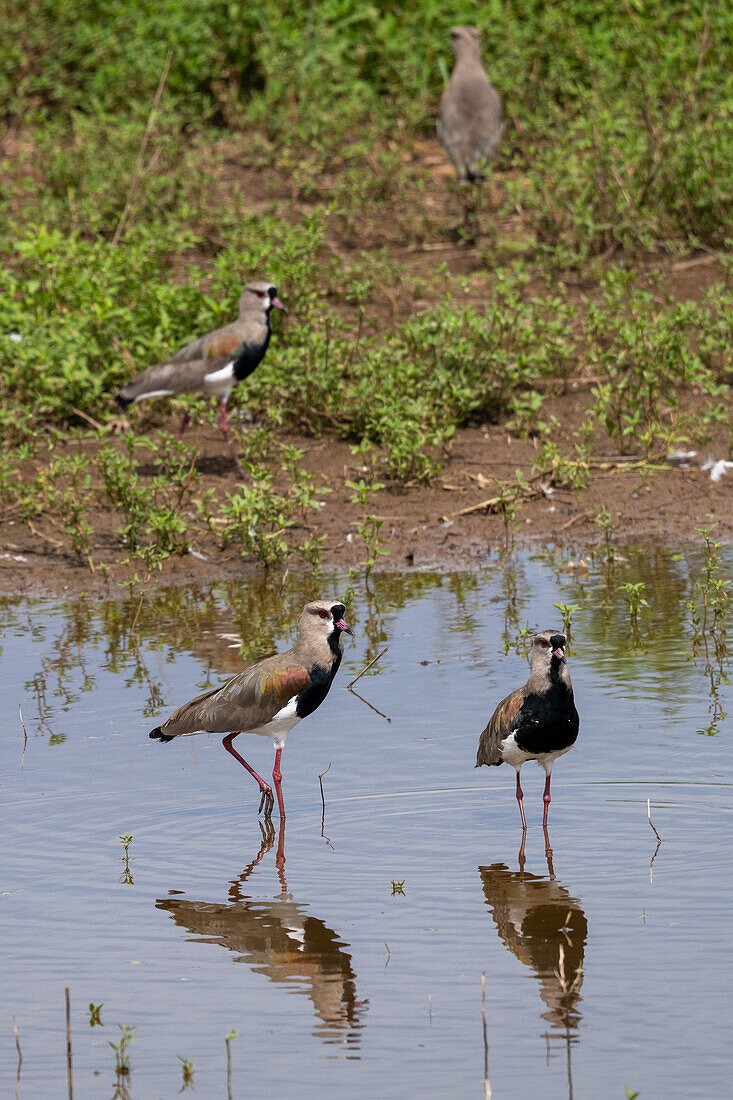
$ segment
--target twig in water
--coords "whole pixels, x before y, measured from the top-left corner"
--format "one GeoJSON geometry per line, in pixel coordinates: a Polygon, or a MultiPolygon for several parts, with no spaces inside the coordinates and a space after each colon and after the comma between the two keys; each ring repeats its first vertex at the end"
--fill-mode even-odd
{"type": "Polygon", "coordinates": [[[26,727],[25,727],[22,715],[21,705],[19,702],[19,714],[20,720],[24,735],[24,744],[21,756],[21,772],[23,769],[24,754],[26,750],[28,737],[26,727]]]}
{"type": "MultiPolygon", "coordinates": [[[[650,861],[650,885],[653,885],[653,863],[658,853],[661,846],[661,840],[658,840],[657,847],[656,845],[655,851],[650,861]]],[[[646,921],[644,917],[644,924],[646,921]]]]}
{"type": "Polygon", "coordinates": [[[142,605],[144,597],[144,593],[140,598],[135,614],[131,628],[130,633],[131,640],[134,635],[136,625],[142,605]]]}
{"type": "Polygon", "coordinates": [[[349,689],[352,694],[389,723],[391,723],[391,718],[387,716],[377,708],[370,703],[362,696],[359,693],[349,686],[349,689]]]}
{"type": "Polygon", "coordinates": [[[19,1035],[15,1015],[12,1016],[12,1024],[16,1047],[18,1055],[18,1061],[16,1079],[15,1096],[18,1098],[20,1081],[21,1069],[23,1058],[19,1042],[19,1035]]]}
{"type": "Polygon", "coordinates": [[[485,972],[482,972],[481,978],[482,990],[481,1012],[482,1016],[484,1055],[484,1087],[486,1100],[491,1100],[492,1093],[488,1073],[488,1051],[487,1028],[485,1007],[486,997],[486,979],[485,972]]]}
{"type": "Polygon", "coordinates": [[[389,946],[386,941],[384,941],[384,945],[387,951],[387,959],[385,963],[385,970],[388,965],[391,958],[391,952],[389,946]]]}
{"type": "Polygon", "coordinates": [[[150,136],[153,124],[168,75],[172,58],[172,50],[169,48],[145,129],[128,190],[127,199],[112,240],[114,247],[118,244],[123,228],[131,207],[132,200],[142,169],[142,163],[150,136]]]}
{"type": "Polygon", "coordinates": [[[69,987],[65,987],[66,1021],[67,1066],[68,1082],[68,1090],[69,1100],[73,1100],[72,1054],[71,1035],[70,1010],[70,998],[69,987]]]}
{"type": "Polygon", "coordinates": [[[321,836],[325,838],[325,799],[322,778],[329,772],[333,762],[329,762],[328,768],[324,772],[319,774],[318,779],[319,777],[320,790],[322,801],[322,831],[321,836]]]}
{"type": "Polygon", "coordinates": [[[227,1094],[228,1100],[232,1100],[231,1083],[231,1060],[230,1041],[234,1038],[236,1038],[236,1030],[233,1029],[225,1038],[226,1048],[227,1074],[227,1094]]]}
{"type": "Polygon", "coordinates": [[[648,821],[658,841],[661,843],[662,839],[659,834],[651,819],[650,806],[650,798],[647,801],[648,817],[648,821]]]}
{"type": "Polygon", "coordinates": [[[385,646],[361,671],[347,686],[350,691],[353,687],[353,686],[384,654],[388,650],[388,646],[385,646]]]}

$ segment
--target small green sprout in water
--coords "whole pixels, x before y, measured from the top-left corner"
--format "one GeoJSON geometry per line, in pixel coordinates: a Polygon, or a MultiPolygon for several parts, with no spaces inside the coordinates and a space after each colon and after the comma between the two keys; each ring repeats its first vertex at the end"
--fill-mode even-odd
{"type": "Polygon", "coordinates": [[[104,1004],[95,1005],[91,1002],[89,1003],[90,1023],[90,1027],[99,1026],[103,1026],[101,1019],[101,1010],[104,1004]]]}
{"type": "Polygon", "coordinates": [[[391,879],[392,893],[393,896],[398,894],[404,896],[405,896],[404,885],[406,880],[396,881],[391,879]]]}
{"type": "Polygon", "coordinates": [[[131,870],[129,866],[129,848],[133,838],[131,834],[127,833],[120,836],[119,840],[123,847],[124,851],[122,861],[124,864],[124,868],[119,880],[121,884],[132,885],[134,884],[131,870]]]}
{"type": "Polygon", "coordinates": [[[230,1044],[231,1040],[235,1039],[237,1034],[236,1030],[232,1029],[225,1037],[226,1049],[227,1071],[227,1094],[228,1100],[232,1100],[231,1083],[231,1055],[230,1044]]]}
{"type": "Polygon", "coordinates": [[[643,593],[646,587],[644,582],[628,582],[619,586],[618,589],[622,594],[627,604],[629,615],[630,624],[633,631],[638,632],[638,615],[640,608],[648,606],[648,602],[643,598],[643,593]]]}
{"type": "Polygon", "coordinates": [[[564,631],[567,637],[570,641],[572,626],[572,621],[574,613],[580,609],[580,605],[571,604],[569,605],[561,602],[557,602],[552,605],[561,612],[564,631]]]}
{"type": "Polygon", "coordinates": [[[115,1073],[119,1076],[129,1076],[130,1070],[129,1055],[127,1049],[134,1037],[136,1028],[118,1024],[121,1034],[119,1042],[116,1044],[111,1041],[107,1041],[115,1054],[115,1073]]]}
{"type": "Polygon", "coordinates": [[[194,1064],[192,1060],[178,1056],[178,1057],[182,1064],[182,1085],[181,1092],[193,1086],[194,1072],[194,1064]]]}
{"type": "Polygon", "coordinates": [[[596,513],[594,517],[593,522],[600,528],[603,535],[605,548],[605,562],[613,562],[615,559],[615,550],[611,543],[611,537],[617,526],[613,519],[609,510],[606,506],[602,506],[596,513]]]}

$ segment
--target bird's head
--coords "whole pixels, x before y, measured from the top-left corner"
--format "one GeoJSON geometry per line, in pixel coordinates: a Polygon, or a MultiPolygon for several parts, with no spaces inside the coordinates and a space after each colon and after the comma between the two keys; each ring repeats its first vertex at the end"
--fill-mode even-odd
{"type": "Polygon", "coordinates": [[[288,312],[278,297],[277,287],[269,281],[263,280],[245,284],[240,300],[239,312],[241,317],[246,314],[255,314],[259,312],[268,315],[273,307],[286,313],[288,312]]]}
{"type": "Polygon", "coordinates": [[[567,639],[563,633],[551,630],[546,630],[533,635],[530,659],[532,669],[544,667],[548,669],[557,668],[565,662],[567,639]]]}
{"type": "Polygon", "coordinates": [[[346,609],[344,604],[336,599],[327,599],[312,602],[306,605],[299,622],[299,635],[304,636],[327,639],[332,649],[336,643],[342,645],[341,634],[347,634],[353,636],[354,632],[344,619],[346,609]]]}
{"type": "Polygon", "coordinates": [[[460,56],[480,56],[480,34],[478,28],[468,25],[459,25],[451,28],[450,32],[451,46],[457,60],[460,56]]]}

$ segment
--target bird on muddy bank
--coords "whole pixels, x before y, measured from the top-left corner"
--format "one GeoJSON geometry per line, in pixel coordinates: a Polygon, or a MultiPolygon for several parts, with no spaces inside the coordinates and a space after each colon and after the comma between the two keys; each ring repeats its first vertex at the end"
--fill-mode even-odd
{"type": "MultiPolygon", "coordinates": [[[[455,168],[458,179],[462,184],[473,185],[484,180],[484,167],[494,156],[503,133],[502,102],[498,92],[489,80],[481,60],[479,30],[472,26],[453,26],[450,33],[455,62],[450,81],[441,98],[439,117],[437,121],[437,134],[455,168]]],[[[477,195],[472,187],[464,196],[464,233],[469,241],[475,238],[477,231],[477,195]]]]}
{"type": "Polygon", "coordinates": [[[516,769],[516,796],[519,806],[523,828],[527,829],[519,773],[525,761],[534,760],[545,770],[543,827],[546,827],[550,800],[550,783],[552,767],[557,758],[570,750],[578,737],[579,720],[565,654],[567,641],[565,634],[549,630],[533,635],[530,659],[530,675],[525,685],[514,691],[500,702],[479,739],[476,766],[510,764],[516,769]]]}
{"type": "Polygon", "coordinates": [[[178,737],[206,733],[224,734],[223,746],[257,781],[261,795],[258,813],[264,808],[266,817],[270,817],[274,804],[273,790],[234,748],[232,742],[240,733],[247,732],[271,737],[275,747],[275,760],[272,774],[281,818],[285,817],[281,785],[281,754],[288,732],[300,721],[315,711],[327,695],[342,660],[345,633],[353,636],[353,631],[344,620],[345,605],[337,600],[319,600],[307,604],[300,616],[296,643],[290,650],[253,663],[222,685],[195,698],[178,709],[163,723],[150,732],[149,737],[166,743],[178,737]]]}
{"type": "MultiPolygon", "coordinates": [[[[279,298],[276,286],[268,281],[255,281],[245,285],[240,298],[238,320],[210,332],[184,346],[169,360],[151,366],[126,385],[117,396],[117,402],[123,408],[146,399],[199,392],[220,398],[220,415],[219,426],[224,439],[228,440],[226,409],[228,398],[234,386],[252,373],[261,362],[266,352],[272,332],[270,314],[273,308],[287,312],[279,298]]],[[[182,435],[190,419],[186,412],[180,431],[182,435]]]]}

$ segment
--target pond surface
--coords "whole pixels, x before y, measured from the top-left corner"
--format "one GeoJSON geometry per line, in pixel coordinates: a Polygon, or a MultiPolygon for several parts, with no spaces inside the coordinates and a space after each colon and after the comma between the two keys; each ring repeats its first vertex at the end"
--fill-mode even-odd
{"type": "MultiPolygon", "coordinates": [[[[146,733],[173,707],[263,653],[285,645],[305,599],[345,591],[345,578],[289,578],[285,591],[251,578],[207,588],[161,590],[143,602],[131,642],[137,601],[3,601],[1,751],[2,872],[0,910],[4,1019],[0,1032],[0,1094],[34,1100],[68,1095],[64,987],[70,989],[74,1100],[170,1098],[184,1086],[183,1059],[192,1062],[196,1096],[459,1097],[620,1097],[626,1084],[646,1098],[730,1096],[733,1056],[730,1040],[733,888],[730,692],[722,646],[692,649],[688,607],[703,559],[695,554],[647,549],[612,567],[591,562],[580,570],[564,558],[517,556],[512,567],[449,575],[379,575],[354,593],[356,636],[326,704],[290,735],[283,757],[287,828],[258,822],[256,785],[211,736],[160,745],[146,733]],[[582,723],[577,747],[555,767],[548,843],[541,829],[543,771],[528,764],[522,774],[529,828],[524,852],[511,768],[473,769],[477,738],[498,699],[527,678],[518,629],[560,625],[557,602],[575,605],[569,663],[582,723]],[[638,637],[631,636],[621,582],[645,582],[638,637]],[[119,1025],[136,1029],[128,1050],[130,1073],[114,1074],[119,1025]],[[366,704],[345,686],[386,643],[389,651],[356,685],[366,704]],[[89,1002],[101,1006],[101,1026],[90,1026],[89,1002]],[[13,1016],[23,1057],[18,1086],[13,1016]],[[127,865],[118,837],[131,834],[127,865]],[[647,798],[662,845],[647,822],[647,798]],[[29,734],[25,752],[18,702],[29,734]]],[[[251,736],[240,750],[263,775],[273,768],[269,742],[251,736]]]]}

